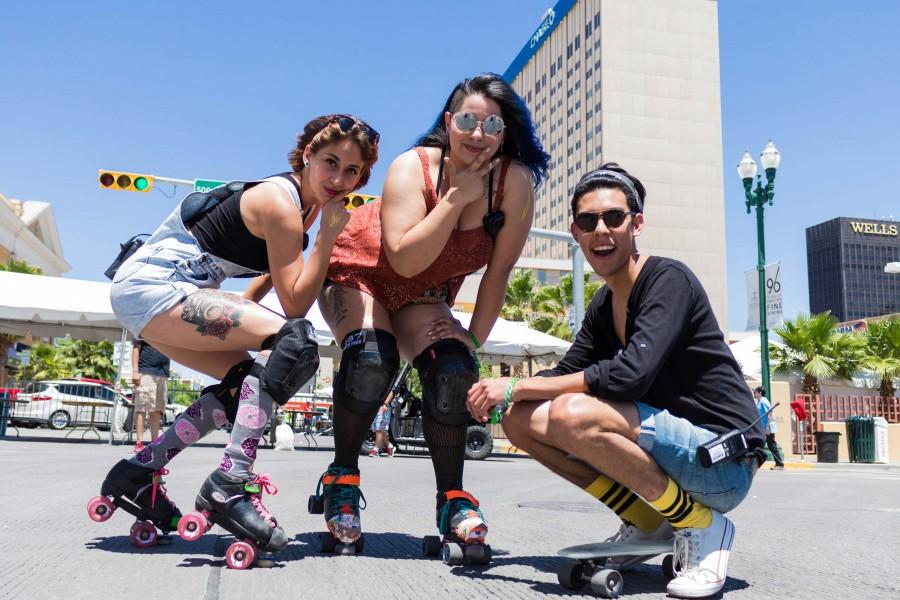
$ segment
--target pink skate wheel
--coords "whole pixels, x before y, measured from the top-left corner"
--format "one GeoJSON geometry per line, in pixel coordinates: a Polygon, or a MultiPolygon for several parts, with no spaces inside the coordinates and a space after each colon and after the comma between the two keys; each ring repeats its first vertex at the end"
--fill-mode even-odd
{"type": "Polygon", "coordinates": [[[229,568],[236,570],[241,570],[249,568],[255,560],[256,556],[256,550],[252,543],[244,541],[236,541],[226,550],[225,560],[229,568]]]}
{"type": "Polygon", "coordinates": [[[198,512],[194,512],[183,516],[179,521],[177,530],[180,537],[187,541],[195,541],[201,537],[209,528],[208,520],[204,514],[198,512]]]}
{"type": "Polygon", "coordinates": [[[103,522],[109,519],[115,510],[115,507],[111,501],[105,496],[96,496],[90,500],[87,506],[89,517],[96,522],[103,522]]]}
{"type": "Polygon", "coordinates": [[[151,523],[144,521],[138,521],[131,527],[130,536],[133,546],[140,548],[145,548],[153,546],[157,544],[158,538],[157,530],[151,523]]]}

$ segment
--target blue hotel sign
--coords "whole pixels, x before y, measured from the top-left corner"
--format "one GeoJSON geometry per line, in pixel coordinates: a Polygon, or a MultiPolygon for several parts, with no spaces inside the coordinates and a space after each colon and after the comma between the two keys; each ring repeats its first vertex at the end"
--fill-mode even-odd
{"type": "Polygon", "coordinates": [[[508,83],[513,80],[536,53],[552,32],[563,19],[575,4],[577,0],[560,0],[553,8],[549,9],[541,23],[529,39],[528,43],[522,49],[504,73],[503,77],[508,83]]]}

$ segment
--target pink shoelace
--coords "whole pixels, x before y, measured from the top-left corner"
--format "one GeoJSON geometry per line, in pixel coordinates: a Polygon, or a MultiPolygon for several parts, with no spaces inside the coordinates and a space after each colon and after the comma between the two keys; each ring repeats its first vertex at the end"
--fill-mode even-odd
{"type": "Polygon", "coordinates": [[[254,507],[264,520],[270,522],[272,528],[278,525],[274,516],[269,513],[262,501],[262,492],[272,495],[278,494],[278,488],[271,482],[268,474],[255,475],[251,482],[260,486],[260,493],[252,494],[250,500],[254,507]]]}
{"type": "Polygon", "coordinates": [[[167,499],[166,491],[161,482],[161,478],[169,473],[168,469],[162,467],[153,473],[151,496],[151,507],[155,507],[155,503],[157,491],[158,488],[162,497],[167,499]]]}

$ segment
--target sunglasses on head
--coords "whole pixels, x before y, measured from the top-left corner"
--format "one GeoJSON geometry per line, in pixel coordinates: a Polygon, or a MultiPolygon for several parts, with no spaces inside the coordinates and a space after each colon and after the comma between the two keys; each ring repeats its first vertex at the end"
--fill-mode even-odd
{"type": "Polygon", "coordinates": [[[484,134],[494,136],[502,132],[505,127],[503,120],[499,116],[491,115],[482,121],[477,120],[476,116],[470,112],[457,113],[453,118],[458,129],[467,133],[475,130],[478,125],[481,125],[484,134]]]}
{"type": "Polygon", "coordinates": [[[358,126],[361,131],[372,145],[377,145],[380,139],[380,134],[373,128],[364,121],[351,115],[342,114],[340,115],[334,115],[331,122],[337,123],[340,129],[344,133],[348,133],[353,129],[354,125],[358,126]]]}
{"type": "Polygon", "coordinates": [[[602,212],[580,212],[574,219],[574,224],[582,231],[586,233],[592,232],[596,229],[598,222],[602,219],[607,229],[615,229],[621,226],[624,222],[627,215],[636,215],[635,211],[626,211],[619,209],[614,209],[602,212]]]}

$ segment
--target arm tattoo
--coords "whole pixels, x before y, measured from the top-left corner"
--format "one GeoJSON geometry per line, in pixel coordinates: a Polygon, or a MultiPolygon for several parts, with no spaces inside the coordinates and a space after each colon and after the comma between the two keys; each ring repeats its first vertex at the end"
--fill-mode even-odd
{"type": "Polygon", "coordinates": [[[244,310],[243,305],[252,303],[232,294],[227,294],[217,290],[202,290],[189,296],[184,302],[181,317],[183,321],[196,325],[196,330],[202,336],[215,336],[224,341],[232,328],[240,327],[244,310]]]}

